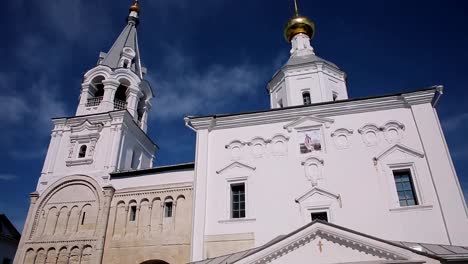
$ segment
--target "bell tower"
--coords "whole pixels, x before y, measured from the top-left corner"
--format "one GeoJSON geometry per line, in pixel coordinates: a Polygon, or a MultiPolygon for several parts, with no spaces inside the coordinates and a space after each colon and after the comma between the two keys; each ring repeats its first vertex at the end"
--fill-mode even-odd
{"type": "Polygon", "coordinates": [[[295,15],[287,23],[284,33],[286,40],[291,43],[290,58],[282,68],[276,73],[268,84],[267,88],[270,94],[271,108],[278,108],[302,105],[348,99],[346,83],[346,74],[334,64],[317,56],[311,44],[311,40],[315,32],[315,26],[313,22],[306,17],[299,14],[296,0],[294,0],[295,15]]]}
{"type": "Polygon", "coordinates": [[[53,119],[54,126],[50,143],[37,189],[40,192],[61,178],[72,175],[87,175],[94,178],[101,184],[106,184],[110,179],[109,172],[151,168],[157,147],[147,135],[147,124],[153,91],[145,78],[146,70],[141,63],[137,34],[140,10],[138,0],[130,7],[126,25],[123,30],[107,53],[101,52],[96,66],[85,73],[81,87],[80,99],[75,116],[57,118],[53,119]]]}

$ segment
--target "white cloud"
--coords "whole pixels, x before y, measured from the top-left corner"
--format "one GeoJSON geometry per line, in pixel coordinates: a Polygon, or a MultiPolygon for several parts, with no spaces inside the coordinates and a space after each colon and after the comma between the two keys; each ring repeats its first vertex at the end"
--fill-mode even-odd
{"type": "Polygon", "coordinates": [[[468,124],[466,123],[468,120],[468,113],[463,113],[461,114],[452,116],[443,121],[442,124],[446,132],[451,132],[463,126],[465,126],[468,124]]]}
{"type": "Polygon", "coordinates": [[[170,49],[167,56],[163,60],[163,65],[159,67],[168,69],[164,75],[156,76],[148,76],[149,81],[156,88],[156,98],[153,102],[154,107],[151,116],[163,119],[168,119],[185,115],[195,115],[201,112],[211,111],[220,106],[238,101],[241,96],[249,95],[253,95],[261,90],[257,87],[263,82],[266,70],[247,62],[232,66],[219,64],[208,66],[205,70],[201,70],[193,65],[192,61],[192,57],[185,55],[174,49],[170,49]]]}
{"type": "Polygon", "coordinates": [[[23,121],[26,116],[29,112],[29,108],[27,102],[22,97],[16,96],[0,95],[0,101],[3,102],[0,107],[0,122],[17,123],[23,121]]]}
{"type": "Polygon", "coordinates": [[[10,174],[0,174],[0,180],[9,181],[14,180],[18,178],[16,175],[10,174]]]}

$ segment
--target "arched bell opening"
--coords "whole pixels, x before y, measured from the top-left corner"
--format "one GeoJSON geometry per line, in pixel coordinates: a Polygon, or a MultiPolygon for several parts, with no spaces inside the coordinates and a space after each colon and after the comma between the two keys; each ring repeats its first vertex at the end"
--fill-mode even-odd
{"type": "Polygon", "coordinates": [[[87,107],[94,106],[98,106],[101,102],[103,98],[104,94],[104,86],[103,82],[105,78],[102,76],[96,76],[91,82],[89,86],[88,93],[88,97],[86,105],[87,107]]]}
{"type": "Polygon", "coordinates": [[[130,84],[127,80],[123,79],[121,79],[120,81],[119,79],[120,84],[117,89],[114,98],[114,110],[121,110],[126,109],[127,105],[127,91],[130,84]]]}

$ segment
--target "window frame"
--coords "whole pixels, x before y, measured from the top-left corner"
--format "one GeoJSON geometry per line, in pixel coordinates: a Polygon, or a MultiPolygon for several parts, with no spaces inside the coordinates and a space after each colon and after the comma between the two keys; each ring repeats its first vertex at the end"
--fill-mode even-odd
{"type": "Polygon", "coordinates": [[[417,194],[416,195],[416,190],[413,177],[411,170],[412,169],[393,169],[392,172],[394,180],[395,187],[397,192],[397,196],[399,203],[400,207],[416,206],[420,205],[419,198],[417,194]],[[396,181],[397,176],[405,175],[405,171],[407,175],[408,173],[409,182],[411,190],[406,190],[404,189],[399,191],[397,186],[399,182],[396,181]],[[402,200],[400,197],[399,192],[401,191],[405,192],[407,191],[411,191],[413,198],[414,199],[407,199],[406,197],[402,200]],[[410,205],[409,206],[408,201],[410,201],[413,200],[414,204],[410,205]],[[403,201],[407,204],[406,205],[402,205],[402,201],[403,201]]]}
{"type": "Polygon", "coordinates": [[[256,221],[253,217],[252,210],[252,201],[250,201],[249,189],[250,187],[248,179],[250,177],[246,175],[247,176],[234,177],[236,176],[229,176],[224,180],[226,180],[225,191],[225,210],[224,214],[223,219],[220,220],[220,223],[236,221],[246,222],[249,221],[256,221]],[[244,183],[245,193],[245,218],[231,218],[231,185],[236,184],[241,184],[244,183]]]}
{"type": "Polygon", "coordinates": [[[391,193],[392,200],[391,211],[400,210],[422,207],[426,206],[425,200],[423,195],[417,170],[414,162],[404,162],[400,163],[394,163],[386,164],[388,170],[387,175],[387,183],[389,186],[391,193]],[[399,200],[398,193],[394,177],[394,171],[400,171],[402,170],[406,170],[410,171],[413,189],[413,192],[417,200],[417,205],[405,206],[401,206],[399,200]]]}
{"type": "Polygon", "coordinates": [[[164,203],[164,218],[172,218],[174,215],[174,201],[172,200],[166,200],[164,203]],[[170,204],[170,206],[167,205],[170,204]]]}
{"type": "Polygon", "coordinates": [[[328,222],[330,221],[329,219],[329,215],[327,211],[325,209],[324,211],[316,210],[317,211],[313,211],[309,212],[310,218],[311,221],[315,221],[314,220],[312,216],[314,214],[323,214],[323,212],[326,216],[327,220],[324,222],[328,222]]]}
{"type": "Polygon", "coordinates": [[[246,190],[246,186],[245,182],[241,182],[239,183],[231,183],[230,186],[230,202],[229,200],[230,206],[229,210],[230,212],[230,219],[243,219],[247,218],[247,211],[246,190]],[[234,203],[236,203],[234,200],[235,195],[234,197],[233,187],[237,187],[235,186],[243,186],[243,194],[239,194],[239,200],[236,202],[240,205],[239,206],[238,210],[234,209],[234,203]],[[234,212],[238,212],[238,216],[236,217],[234,212]],[[241,205],[243,202],[243,210],[241,209],[241,205]],[[241,200],[241,196],[243,196],[243,201],[241,200]],[[243,212],[243,217],[242,214],[242,210],[243,212]]]}
{"type": "Polygon", "coordinates": [[[304,90],[304,92],[303,90],[301,94],[302,96],[302,104],[305,105],[310,105],[312,104],[311,95],[310,91],[308,90],[304,90]],[[306,93],[308,96],[308,104],[306,101],[306,93]]]}
{"type": "Polygon", "coordinates": [[[78,159],[82,159],[86,158],[87,152],[88,152],[88,148],[87,144],[80,144],[78,150],[77,160],[78,159]],[[83,151],[84,148],[84,153],[83,151]]]}
{"type": "Polygon", "coordinates": [[[137,206],[135,205],[130,205],[129,210],[130,211],[129,214],[129,222],[133,222],[136,221],[137,210],[137,206]]]}
{"type": "Polygon", "coordinates": [[[312,205],[301,207],[305,209],[304,212],[303,216],[306,224],[312,222],[312,219],[311,214],[314,213],[323,213],[323,212],[327,213],[328,223],[333,223],[333,219],[334,219],[332,212],[332,210],[333,204],[329,202],[323,202],[325,203],[321,203],[314,205],[312,205]]]}

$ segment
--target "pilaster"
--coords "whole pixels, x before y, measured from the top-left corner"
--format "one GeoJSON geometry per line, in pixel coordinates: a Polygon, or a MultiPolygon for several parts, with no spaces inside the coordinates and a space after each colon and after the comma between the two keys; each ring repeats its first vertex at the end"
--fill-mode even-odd
{"type": "Polygon", "coordinates": [[[36,203],[39,197],[39,193],[37,192],[33,192],[29,194],[30,198],[30,205],[28,211],[27,217],[24,225],[22,235],[15,256],[15,260],[14,258],[13,264],[20,264],[22,259],[24,258],[25,250],[25,246],[24,248],[25,243],[31,232],[34,220],[36,205],[36,203]]]}
{"type": "Polygon", "coordinates": [[[95,258],[93,262],[97,264],[103,263],[102,261],[104,250],[106,237],[106,233],[108,225],[111,205],[111,203],[115,190],[113,186],[109,185],[103,187],[103,192],[104,196],[103,207],[100,214],[98,222],[96,226],[96,235],[98,238],[96,245],[96,254],[95,258]]]}
{"type": "Polygon", "coordinates": [[[88,98],[90,93],[89,89],[90,85],[86,83],[87,84],[83,83],[81,86],[81,91],[79,104],[76,113],[76,115],[80,115],[84,114],[84,110],[88,101],[88,98]]]}
{"type": "Polygon", "coordinates": [[[204,240],[206,216],[207,179],[208,171],[209,132],[207,128],[203,130],[197,131],[197,141],[195,162],[197,164],[195,172],[194,181],[193,214],[191,250],[191,261],[198,261],[204,259],[204,240]]]}

